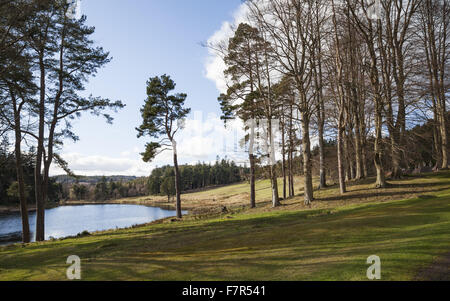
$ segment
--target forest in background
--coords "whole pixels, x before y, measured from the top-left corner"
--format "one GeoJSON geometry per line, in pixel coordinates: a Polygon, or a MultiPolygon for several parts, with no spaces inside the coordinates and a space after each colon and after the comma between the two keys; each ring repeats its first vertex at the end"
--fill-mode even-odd
{"type": "MultiPolygon", "coordinates": [[[[154,168],[149,177],[121,176],[92,176],[62,175],[50,177],[49,196],[47,200],[47,206],[71,200],[99,202],[137,196],[160,195],[171,197],[175,195],[174,176],[173,165],[154,168]]],[[[214,164],[198,163],[194,165],[180,165],[182,191],[187,192],[199,189],[236,183],[244,181],[248,175],[248,169],[244,166],[237,166],[233,161],[218,158],[214,164]]],[[[5,137],[0,145],[0,205],[16,206],[19,200],[17,180],[14,173],[16,168],[14,153],[11,149],[12,147],[5,137]]],[[[34,200],[34,172],[35,152],[33,148],[28,152],[22,154],[26,196],[27,203],[32,204],[34,200]]]]}
{"type": "MultiPolygon", "coordinates": [[[[132,197],[154,195],[163,195],[171,198],[175,195],[174,176],[173,166],[168,165],[155,168],[148,177],[122,176],[79,176],[59,175],[51,178],[50,193],[48,201],[50,205],[69,200],[88,201],[104,201],[132,197]]],[[[217,158],[215,164],[198,163],[194,165],[180,165],[182,191],[186,192],[232,184],[244,181],[250,183],[250,171],[247,165],[239,166],[232,161],[217,158]]],[[[407,146],[412,150],[411,164],[404,170],[405,174],[431,172],[437,163],[432,151],[429,146],[433,141],[433,119],[408,131],[410,138],[407,146]]],[[[17,182],[14,176],[15,165],[14,154],[10,149],[9,143],[5,138],[0,145],[0,205],[14,205],[18,204],[17,182]]],[[[324,159],[325,172],[329,179],[329,184],[338,183],[338,174],[335,166],[337,158],[336,141],[326,140],[324,144],[324,159]]],[[[33,181],[34,161],[33,148],[27,153],[23,154],[23,164],[27,193],[27,202],[32,204],[34,191],[33,181]]],[[[317,144],[312,151],[313,176],[319,178],[320,150],[317,144]]],[[[303,176],[303,159],[299,152],[293,157],[294,165],[293,172],[294,176],[303,176]]],[[[256,179],[268,179],[270,171],[264,166],[257,163],[256,174],[256,179]]],[[[369,151],[367,166],[369,175],[373,176],[377,171],[369,164],[374,155],[369,151]]],[[[282,162],[278,161],[276,167],[277,172],[282,175],[282,162]]],[[[391,163],[387,160],[385,164],[389,167],[391,163]]],[[[447,125],[447,131],[450,132],[450,125],[447,125]]],[[[385,144],[390,143],[386,139],[385,144]]]]}

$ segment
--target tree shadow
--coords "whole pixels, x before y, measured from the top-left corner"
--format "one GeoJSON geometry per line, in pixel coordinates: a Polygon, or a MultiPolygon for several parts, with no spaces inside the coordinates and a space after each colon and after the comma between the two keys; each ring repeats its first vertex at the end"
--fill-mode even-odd
{"type": "MultiPolygon", "coordinates": [[[[344,195],[336,195],[332,196],[320,197],[315,198],[315,201],[339,201],[357,199],[363,199],[384,197],[401,196],[413,196],[417,194],[422,194],[431,192],[436,193],[444,191],[450,188],[448,183],[436,182],[432,182],[430,183],[410,183],[406,184],[400,183],[391,183],[385,188],[380,189],[374,188],[369,189],[365,188],[350,190],[344,195]],[[356,193],[354,192],[367,191],[367,193],[356,193]],[[393,190],[395,189],[403,189],[401,190],[393,190]]],[[[419,195],[417,197],[424,197],[419,195]]],[[[426,196],[429,197],[434,197],[432,196],[426,196]]]]}

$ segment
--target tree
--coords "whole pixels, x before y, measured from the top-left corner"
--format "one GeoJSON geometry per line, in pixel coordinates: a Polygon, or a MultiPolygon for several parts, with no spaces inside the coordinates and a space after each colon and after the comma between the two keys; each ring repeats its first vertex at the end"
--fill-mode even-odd
{"type": "MultiPolygon", "coordinates": [[[[19,199],[20,200],[22,192],[20,192],[20,190],[19,186],[18,182],[13,182],[9,187],[7,191],[8,196],[19,199]]],[[[25,198],[29,198],[28,197],[30,193],[31,189],[29,186],[25,186],[24,188],[24,192],[23,193],[25,198]]]]}
{"type": "Polygon", "coordinates": [[[20,29],[25,23],[29,21],[30,17],[38,12],[40,8],[33,3],[33,1],[17,0],[19,1],[1,1],[0,4],[0,75],[5,75],[2,73],[6,73],[15,68],[14,58],[18,58],[25,48],[23,43],[26,37],[29,33],[21,31],[20,29]]]}
{"type": "Polygon", "coordinates": [[[135,128],[138,132],[138,138],[142,137],[146,135],[157,140],[146,144],[146,150],[142,155],[144,162],[151,162],[157,155],[166,150],[173,149],[173,155],[175,178],[176,200],[176,209],[178,218],[182,218],[180,176],[178,161],[177,144],[175,138],[176,133],[182,128],[182,120],[190,113],[190,108],[183,108],[187,95],[183,93],[169,94],[176,86],[173,80],[167,74],[160,77],[156,77],[150,78],[147,82],[147,97],[141,111],[143,121],[139,128],[135,128]]]}
{"type": "Polygon", "coordinates": [[[375,112],[374,116],[375,122],[374,161],[377,175],[375,187],[381,188],[385,188],[387,185],[385,174],[384,161],[385,152],[383,146],[383,113],[384,109],[383,94],[383,86],[380,81],[379,58],[377,50],[380,40],[376,38],[383,26],[380,19],[374,20],[370,14],[368,5],[365,1],[361,0],[356,1],[346,0],[347,8],[351,17],[351,21],[358,30],[359,34],[363,37],[369,54],[368,64],[369,64],[370,81],[375,112]],[[364,13],[359,14],[360,10],[364,13]]]}
{"type": "Polygon", "coordinates": [[[323,66],[324,49],[323,45],[327,35],[323,34],[328,17],[328,9],[327,11],[328,1],[316,0],[312,8],[313,17],[310,25],[314,43],[311,48],[311,56],[313,75],[313,83],[315,90],[314,94],[316,99],[315,104],[316,108],[315,113],[317,121],[319,146],[319,190],[327,187],[325,167],[324,164],[325,160],[324,155],[324,151],[325,145],[324,140],[326,116],[325,113],[324,81],[323,66]]]}
{"type": "Polygon", "coordinates": [[[344,71],[343,60],[341,52],[341,43],[339,37],[339,32],[337,22],[336,13],[336,9],[334,1],[332,0],[333,21],[334,33],[334,38],[335,50],[334,57],[336,72],[336,82],[335,84],[336,88],[332,90],[337,90],[337,93],[335,93],[336,104],[339,109],[338,126],[337,148],[338,166],[338,175],[339,179],[340,193],[342,194],[346,193],[346,186],[344,172],[344,162],[343,147],[344,131],[345,123],[344,116],[346,108],[345,106],[344,83],[343,73],[344,71]]]}
{"type": "Polygon", "coordinates": [[[109,195],[108,192],[108,187],[106,177],[103,176],[99,182],[95,185],[95,201],[103,201],[107,200],[109,195]]]}
{"type": "Polygon", "coordinates": [[[423,0],[419,9],[420,13],[420,23],[419,27],[422,32],[422,37],[424,52],[427,64],[427,76],[429,80],[429,89],[428,96],[432,99],[433,105],[433,109],[438,130],[438,133],[435,138],[438,155],[442,169],[447,169],[449,165],[448,158],[448,134],[446,129],[448,121],[446,117],[446,95],[448,92],[448,73],[449,47],[448,47],[450,32],[450,1],[446,0],[423,0]]]}
{"type": "Polygon", "coordinates": [[[159,195],[160,193],[160,188],[162,179],[162,173],[161,169],[157,168],[155,168],[149,178],[147,184],[148,191],[150,195],[159,195]]]}
{"type": "MultiPolygon", "coordinates": [[[[24,243],[30,242],[30,235],[27,204],[27,195],[24,176],[22,154],[21,146],[23,137],[21,121],[22,117],[21,115],[26,101],[22,100],[19,104],[15,94],[16,93],[23,93],[28,95],[27,89],[28,89],[27,85],[32,85],[27,79],[23,87],[16,86],[21,84],[19,80],[14,84],[9,82],[11,104],[13,113],[13,122],[10,122],[15,133],[15,156],[17,179],[18,196],[20,201],[21,214],[22,218],[22,239],[24,243]]],[[[34,89],[32,86],[30,89],[34,89]]]]}
{"type": "MultiPolygon", "coordinates": [[[[255,54],[254,50],[260,38],[256,29],[245,23],[240,23],[233,36],[229,41],[224,59],[227,68],[224,72],[225,76],[229,79],[230,83],[226,94],[222,94],[219,99],[224,116],[222,118],[226,121],[233,118],[236,115],[245,122],[258,118],[258,108],[255,97],[255,92],[257,84],[257,80],[255,74],[255,54]]],[[[255,174],[255,156],[253,152],[249,150],[250,176],[250,207],[255,209],[256,205],[255,174]]],[[[248,128],[253,134],[254,128],[248,128]]]]}
{"type": "MultiPolygon", "coordinates": [[[[411,56],[409,48],[415,48],[411,42],[411,24],[422,0],[386,0],[381,3],[385,12],[383,19],[385,26],[385,36],[386,44],[381,51],[384,63],[388,65],[392,71],[392,78],[394,79],[395,87],[392,92],[387,93],[387,95],[393,94],[397,97],[390,97],[386,99],[387,103],[387,124],[390,133],[392,165],[392,178],[399,178],[402,176],[401,163],[401,153],[404,152],[405,145],[407,94],[414,94],[406,89],[407,81],[411,76],[411,70],[408,66],[415,66],[409,57],[411,56]],[[396,119],[394,116],[394,107],[398,108],[396,119]]],[[[385,76],[385,83],[389,80],[388,76],[385,76]]],[[[391,86],[390,82],[387,87],[391,86]]],[[[380,34],[378,38],[382,38],[380,34]]]]}
{"type": "Polygon", "coordinates": [[[26,127],[22,125],[22,113],[26,110],[36,91],[36,87],[33,80],[30,56],[25,42],[25,38],[28,33],[23,32],[26,23],[30,20],[31,16],[39,11],[39,9],[33,9],[33,5],[28,2],[22,1],[13,2],[1,2],[0,7],[1,16],[0,21],[0,121],[3,126],[0,126],[0,134],[5,134],[7,129],[13,130],[15,138],[15,158],[17,181],[15,184],[17,188],[17,196],[20,201],[20,207],[22,222],[22,241],[26,243],[30,242],[30,235],[27,204],[27,194],[24,176],[21,145],[25,136],[23,132],[26,127]]]}
{"type": "Polygon", "coordinates": [[[77,200],[82,200],[86,199],[87,193],[88,191],[86,186],[85,185],[75,184],[74,186],[73,184],[72,190],[74,195],[77,200]]]}
{"type": "Polygon", "coordinates": [[[305,204],[310,205],[314,198],[312,176],[310,124],[313,111],[314,93],[310,93],[312,87],[313,69],[312,62],[310,58],[311,50],[314,46],[314,32],[307,26],[312,23],[313,13],[316,6],[313,0],[304,1],[296,0],[292,1],[282,0],[265,1],[261,0],[248,1],[251,18],[257,25],[259,30],[265,34],[272,45],[271,47],[274,51],[273,56],[278,62],[278,71],[285,75],[292,77],[295,84],[298,100],[296,104],[300,113],[300,118],[302,134],[302,149],[304,176],[304,194],[305,204]]]}
{"type": "MultiPolygon", "coordinates": [[[[234,35],[229,41],[224,60],[227,68],[224,72],[230,83],[227,94],[222,94],[219,99],[225,120],[237,116],[245,122],[252,123],[246,127],[251,131],[248,139],[253,139],[255,130],[255,124],[257,119],[265,118],[266,122],[264,131],[268,133],[269,147],[273,148],[273,139],[272,120],[275,116],[275,109],[274,94],[272,90],[271,75],[270,73],[272,68],[270,52],[271,54],[270,44],[266,41],[257,28],[255,28],[245,23],[241,23],[236,30],[234,35]]],[[[250,141],[249,153],[250,169],[250,204],[253,209],[256,206],[255,201],[255,156],[252,149],[253,141],[250,141]]],[[[277,180],[273,161],[269,159],[270,165],[270,170],[273,195],[272,199],[274,208],[279,205],[278,189],[277,180]]]]}
{"type": "Polygon", "coordinates": [[[68,13],[71,8],[71,0],[49,0],[38,3],[40,11],[34,15],[24,28],[24,32],[32,32],[27,37],[26,42],[33,56],[36,76],[39,83],[39,97],[35,109],[38,115],[38,133],[33,135],[37,141],[37,151],[35,169],[35,189],[37,213],[36,218],[36,240],[41,241],[45,239],[45,205],[48,195],[50,167],[54,161],[64,169],[69,172],[67,164],[56,152],[66,137],[75,141],[79,138],[71,130],[71,120],[80,116],[82,112],[88,111],[95,115],[103,115],[110,124],[112,117],[108,114],[102,112],[106,109],[116,110],[125,106],[119,101],[114,102],[97,97],[83,97],[78,93],[84,90],[84,86],[90,76],[94,76],[98,70],[110,61],[109,54],[100,47],[96,47],[91,37],[95,30],[94,28],[86,25],[86,15],[78,19],[70,18],[68,13]]]}
{"type": "Polygon", "coordinates": [[[175,177],[173,176],[168,176],[170,177],[165,177],[161,184],[160,189],[161,193],[167,196],[168,197],[168,201],[170,201],[170,198],[176,195],[175,182],[175,177]]]}

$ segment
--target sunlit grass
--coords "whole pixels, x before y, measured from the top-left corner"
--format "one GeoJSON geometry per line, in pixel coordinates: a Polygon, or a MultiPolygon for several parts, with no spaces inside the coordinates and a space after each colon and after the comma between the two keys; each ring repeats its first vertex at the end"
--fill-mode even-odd
{"type": "MultiPolygon", "coordinates": [[[[346,202],[346,197],[341,198],[334,187],[316,193],[318,208],[300,208],[301,196],[289,201],[281,209],[270,209],[270,206],[227,214],[221,216],[196,220],[188,218],[181,222],[166,222],[132,229],[104,232],[83,238],[31,244],[25,247],[19,245],[0,248],[0,280],[65,280],[66,258],[70,255],[78,255],[82,260],[82,280],[366,280],[367,258],[371,255],[378,255],[382,262],[382,280],[415,280],[420,271],[431,264],[435,258],[450,252],[450,173],[396,181],[393,187],[380,191],[371,190],[371,182],[352,185],[346,202]],[[407,195],[408,190],[424,191],[425,195],[407,200],[391,200],[407,195]],[[370,194],[375,194],[371,202],[358,200],[368,198],[370,194]],[[382,197],[389,192],[395,194],[390,197],[382,197]],[[329,205],[320,208],[321,202],[329,205]]],[[[216,195],[230,193],[230,187],[216,188],[216,195]]],[[[239,189],[236,185],[231,190],[234,194],[239,189]]]]}

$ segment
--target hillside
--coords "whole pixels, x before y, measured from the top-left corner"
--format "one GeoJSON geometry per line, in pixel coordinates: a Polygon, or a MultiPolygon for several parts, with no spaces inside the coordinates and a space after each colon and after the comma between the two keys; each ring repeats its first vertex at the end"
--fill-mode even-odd
{"type": "MultiPolygon", "coordinates": [[[[67,175],[61,175],[52,177],[57,183],[68,184],[73,184],[78,182],[91,184],[95,184],[101,181],[103,177],[104,176],[80,176],[77,178],[72,177],[67,175]]],[[[109,182],[111,181],[116,182],[129,182],[137,179],[137,177],[133,176],[125,176],[117,175],[115,176],[105,176],[106,181],[109,182]]]]}
{"type": "MultiPolygon", "coordinates": [[[[31,244],[24,247],[19,245],[0,248],[0,280],[65,280],[66,256],[77,254],[82,260],[82,280],[366,280],[367,258],[371,255],[378,255],[382,262],[382,280],[448,279],[447,267],[442,268],[442,261],[447,263],[450,250],[450,172],[415,177],[393,182],[388,191],[370,189],[370,185],[366,183],[352,184],[350,193],[344,197],[337,195],[336,188],[320,191],[312,208],[304,208],[301,196],[285,202],[281,209],[273,209],[263,201],[259,202],[258,208],[251,210],[235,207],[229,213],[207,217],[188,216],[178,223],[169,219],[141,227],[98,233],[83,238],[31,244]],[[430,270],[439,272],[430,274],[430,270]]],[[[225,194],[226,187],[198,194],[207,196],[225,194]]]]}
{"type": "MultiPolygon", "coordinates": [[[[400,180],[390,181],[389,187],[384,189],[376,189],[373,184],[376,179],[372,178],[360,181],[348,183],[348,191],[345,196],[340,196],[338,185],[334,184],[325,189],[315,191],[316,201],[309,206],[305,206],[302,199],[303,191],[303,177],[294,178],[296,198],[282,201],[283,206],[276,209],[271,209],[271,187],[270,180],[257,180],[256,187],[257,208],[252,211],[293,210],[324,209],[353,204],[360,204],[412,198],[433,192],[437,189],[436,176],[410,176],[400,180]]],[[[182,194],[182,208],[198,215],[204,215],[221,213],[224,207],[232,211],[240,210],[247,210],[249,206],[249,183],[242,183],[191,193],[182,194]]],[[[114,201],[111,203],[136,204],[165,207],[173,209],[175,205],[173,200],[168,201],[167,197],[161,196],[145,196],[147,197],[126,198],[114,201]]],[[[282,195],[282,183],[281,178],[278,182],[279,191],[282,195]]],[[[314,186],[318,187],[317,179],[314,179],[314,186]]]]}

